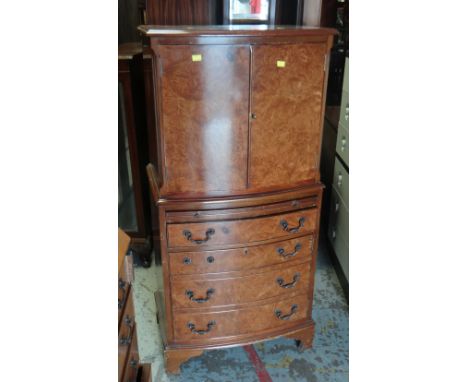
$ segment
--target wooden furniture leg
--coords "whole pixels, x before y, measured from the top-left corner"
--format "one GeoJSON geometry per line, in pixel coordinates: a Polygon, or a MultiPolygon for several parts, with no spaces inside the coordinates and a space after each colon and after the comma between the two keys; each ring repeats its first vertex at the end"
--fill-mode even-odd
{"type": "Polygon", "coordinates": [[[314,334],[314,326],[312,325],[294,332],[287,335],[285,337],[289,338],[294,339],[299,350],[302,351],[304,350],[312,347],[312,345],[314,334]]]}
{"type": "Polygon", "coordinates": [[[203,350],[194,350],[192,349],[188,350],[183,349],[175,350],[171,350],[169,349],[164,351],[165,364],[166,372],[170,374],[180,374],[180,365],[184,362],[193,357],[200,356],[203,352],[203,350]]]}

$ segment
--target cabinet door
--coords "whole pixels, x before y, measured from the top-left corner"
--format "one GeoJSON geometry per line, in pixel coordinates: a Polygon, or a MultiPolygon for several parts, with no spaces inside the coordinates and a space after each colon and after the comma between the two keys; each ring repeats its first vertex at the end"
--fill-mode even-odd
{"type": "Polygon", "coordinates": [[[162,136],[165,168],[163,194],[180,193],[221,194],[246,189],[247,179],[248,123],[250,54],[250,46],[208,45],[173,45],[157,47],[157,54],[162,71],[159,83],[161,87],[160,91],[162,116],[162,136]]]}
{"type": "Polygon", "coordinates": [[[250,145],[249,187],[254,188],[289,187],[302,182],[318,180],[322,116],[322,108],[326,46],[322,44],[299,44],[295,45],[259,45],[253,47],[251,140],[250,145]]]}

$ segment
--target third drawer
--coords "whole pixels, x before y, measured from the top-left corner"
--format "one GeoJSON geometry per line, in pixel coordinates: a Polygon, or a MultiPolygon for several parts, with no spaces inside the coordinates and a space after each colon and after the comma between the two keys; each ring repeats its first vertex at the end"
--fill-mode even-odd
{"type": "Polygon", "coordinates": [[[261,268],[267,266],[295,261],[305,260],[311,257],[314,246],[314,237],[311,235],[277,242],[270,244],[266,244],[254,246],[248,246],[239,248],[205,251],[179,252],[170,253],[169,258],[171,273],[173,275],[215,273],[229,271],[241,271],[247,269],[261,268]]]}
{"type": "Polygon", "coordinates": [[[287,267],[280,265],[269,268],[269,271],[237,277],[216,276],[200,278],[196,276],[179,276],[171,278],[171,294],[174,308],[200,308],[244,304],[276,297],[284,296],[288,294],[305,293],[309,290],[311,279],[310,262],[287,267]]]}

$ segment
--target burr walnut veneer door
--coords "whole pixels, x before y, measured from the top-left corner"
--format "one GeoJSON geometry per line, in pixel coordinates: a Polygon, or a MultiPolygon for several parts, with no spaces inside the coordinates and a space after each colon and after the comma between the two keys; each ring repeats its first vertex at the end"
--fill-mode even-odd
{"type": "Polygon", "coordinates": [[[325,44],[312,44],[272,45],[257,45],[253,47],[252,90],[252,107],[249,180],[250,188],[290,187],[300,183],[318,181],[319,161],[321,133],[321,123],[324,77],[324,61],[327,50],[325,44]]]}
{"type": "Polygon", "coordinates": [[[160,89],[162,117],[162,125],[165,172],[162,193],[167,194],[187,193],[228,194],[237,191],[245,190],[247,186],[247,166],[250,51],[249,46],[235,45],[161,45],[156,48],[161,70],[160,89]]]}

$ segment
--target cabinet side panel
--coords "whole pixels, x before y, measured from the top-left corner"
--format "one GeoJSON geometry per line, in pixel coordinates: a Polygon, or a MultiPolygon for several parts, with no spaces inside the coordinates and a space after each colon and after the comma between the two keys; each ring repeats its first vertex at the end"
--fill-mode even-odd
{"type": "Polygon", "coordinates": [[[247,168],[249,86],[250,52],[249,46],[211,45],[198,45],[192,46],[184,45],[164,46],[157,46],[157,51],[162,67],[161,81],[162,87],[161,91],[163,120],[165,174],[162,194],[220,192],[232,192],[246,189],[247,168]]]}

